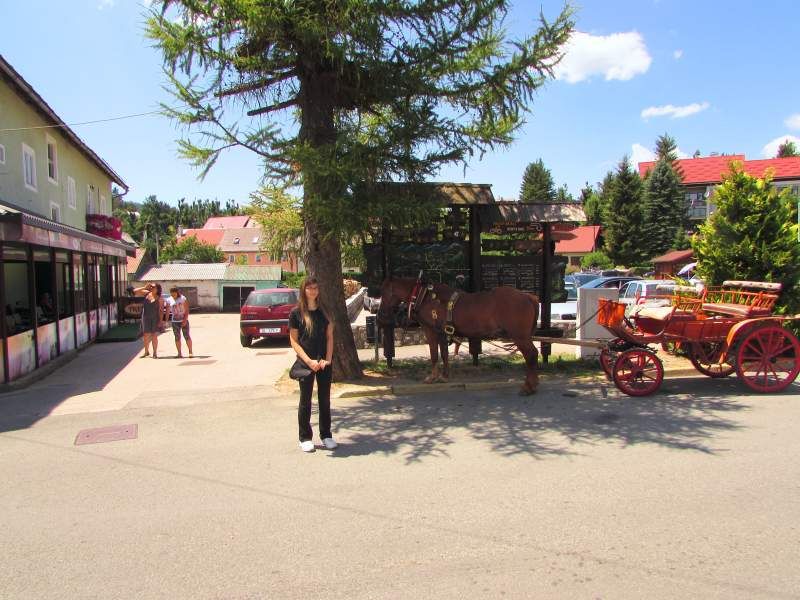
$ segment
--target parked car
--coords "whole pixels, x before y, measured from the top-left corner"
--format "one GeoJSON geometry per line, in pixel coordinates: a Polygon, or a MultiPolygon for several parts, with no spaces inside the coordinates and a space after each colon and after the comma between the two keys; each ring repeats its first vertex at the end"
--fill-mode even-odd
{"type": "Polygon", "coordinates": [[[652,304],[653,302],[660,303],[669,304],[669,300],[667,297],[671,295],[671,289],[675,286],[674,282],[667,280],[662,280],[651,279],[647,280],[636,280],[628,282],[620,289],[619,300],[620,303],[632,305],[637,304],[652,304]]]}
{"type": "Polygon", "coordinates": [[[599,277],[579,287],[588,289],[597,288],[613,288],[620,289],[625,284],[631,281],[638,280],[642,280],[642,278],[638,276],[609,276],[605,277],[599,277]]]}
{"type": "Polygon", "coordinates": [[[297,305],[299,297],[299,290],[285,287],[251,291],[240,311],[240,342],[243,347],[249,347],[254,339],[261,338],[289,338],[289,316],[291,312],[297,305]]]}
{"type": "Polygon", "coordinates": [[[578,272],[570,275],[565,276],[565,282],[574,282],[576,287],[580,287],[583,285],[600,277],[600,273],[582,272],[578,272]]]}

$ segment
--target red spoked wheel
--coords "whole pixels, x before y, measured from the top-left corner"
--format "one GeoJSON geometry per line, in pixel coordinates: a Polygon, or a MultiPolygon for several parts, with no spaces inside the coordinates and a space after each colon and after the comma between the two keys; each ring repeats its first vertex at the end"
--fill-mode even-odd
{"type": "Polygon", "coordinates": [[[603,348],[600,353],[599,360],[602,368],[606,376],[609,380],[613,380],[613,370],[614,364],[620,352],[622,352],[632,347],[631,343],[619,338],[617,338],[610,341],[607,347],[603,348]]]}
{"type": "Polygon", "coordinates": [[[750,388],[759,393],[773,393],[781,391],[793,383],[800,372],[800,342],[789,330],[777,325],[754,328],[747,332],[738,344],[735,367],[738,377],[750,388]]]}
{"type": "Polygon", "coordinates": [[[613,380],[617,388],[624,393],[631,396],[645,396],[653,393],[659,389],[663,380],[664,371],[662,362],[653,351],[643,348],[634,348],[621,353],[616,359],[613,369],[613,380]]]}
{"type": "Polygon", "coordinates": [[[709,377],[716,378],[723,378],[732,374],[736,370],[733,365],[726,363],[720,363],[719,359],[724,346],[724,342],[695,342],[690,344],[689,349],[689,359],[697,371],[709,377]]]}

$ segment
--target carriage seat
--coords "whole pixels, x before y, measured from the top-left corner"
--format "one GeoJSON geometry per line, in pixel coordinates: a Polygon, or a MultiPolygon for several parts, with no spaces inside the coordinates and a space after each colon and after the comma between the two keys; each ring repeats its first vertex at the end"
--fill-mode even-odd
{"type": "Polygon", "coordinates": [[[665,321],[671,318],[691,318],[694,314],[690,311],[678,309],[672,306],[641,305],[637,307],[632,311],[631,316],[635,318],[644,318],[661,321],[665,321]]]}
{"type": "Polygon", "coordinates": [[[754,318],[758,317],[769,316],[772,314],[772,310],[767,307],[747,305],[743,304],[725,303],[704,303],[701,308],[704,312],[731,317],[754,318]]]}

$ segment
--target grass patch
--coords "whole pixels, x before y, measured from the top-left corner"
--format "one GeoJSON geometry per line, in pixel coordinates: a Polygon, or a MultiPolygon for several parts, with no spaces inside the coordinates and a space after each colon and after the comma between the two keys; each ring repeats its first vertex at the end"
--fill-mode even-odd
{"type": "MultiPolygon", "coordinates": [[[[516,353],[510,356],[481,356],[478,365],[474,367],[471,358],[450,360],[451,377],[462,379],[483,377],[489,375],[501,375],[505,377],[521,376],[524,372],[524,358],[516,353]]],[[[366,374],[381,377],[404,378],[415,380],[421,379],[428,375],[431,369],[430,359],[415,358],[411,359],[395,359],[390,369],[384,360],[379,360],[376,364],[375,360],[361,361],[366,374]]],[[[569,355],[550,355],[547,365],[539,361],[539,372],[575,376],[594,375],[602,373],[597,359],[579,359],[569,355]]]]}

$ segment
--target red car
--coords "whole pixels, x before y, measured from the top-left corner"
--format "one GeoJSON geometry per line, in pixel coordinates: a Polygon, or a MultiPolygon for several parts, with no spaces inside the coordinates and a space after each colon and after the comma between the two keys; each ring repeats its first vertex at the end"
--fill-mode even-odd
{"type": "Polygon", "coordinates": [[[288,338],[289,334],[288,322],[291,311],[297,306],[299,295],[298,289],[284,288],[275,288],[251,291],[240,311],[240,342],[243,347],[249,347],[255,338],[288,338]]]}

